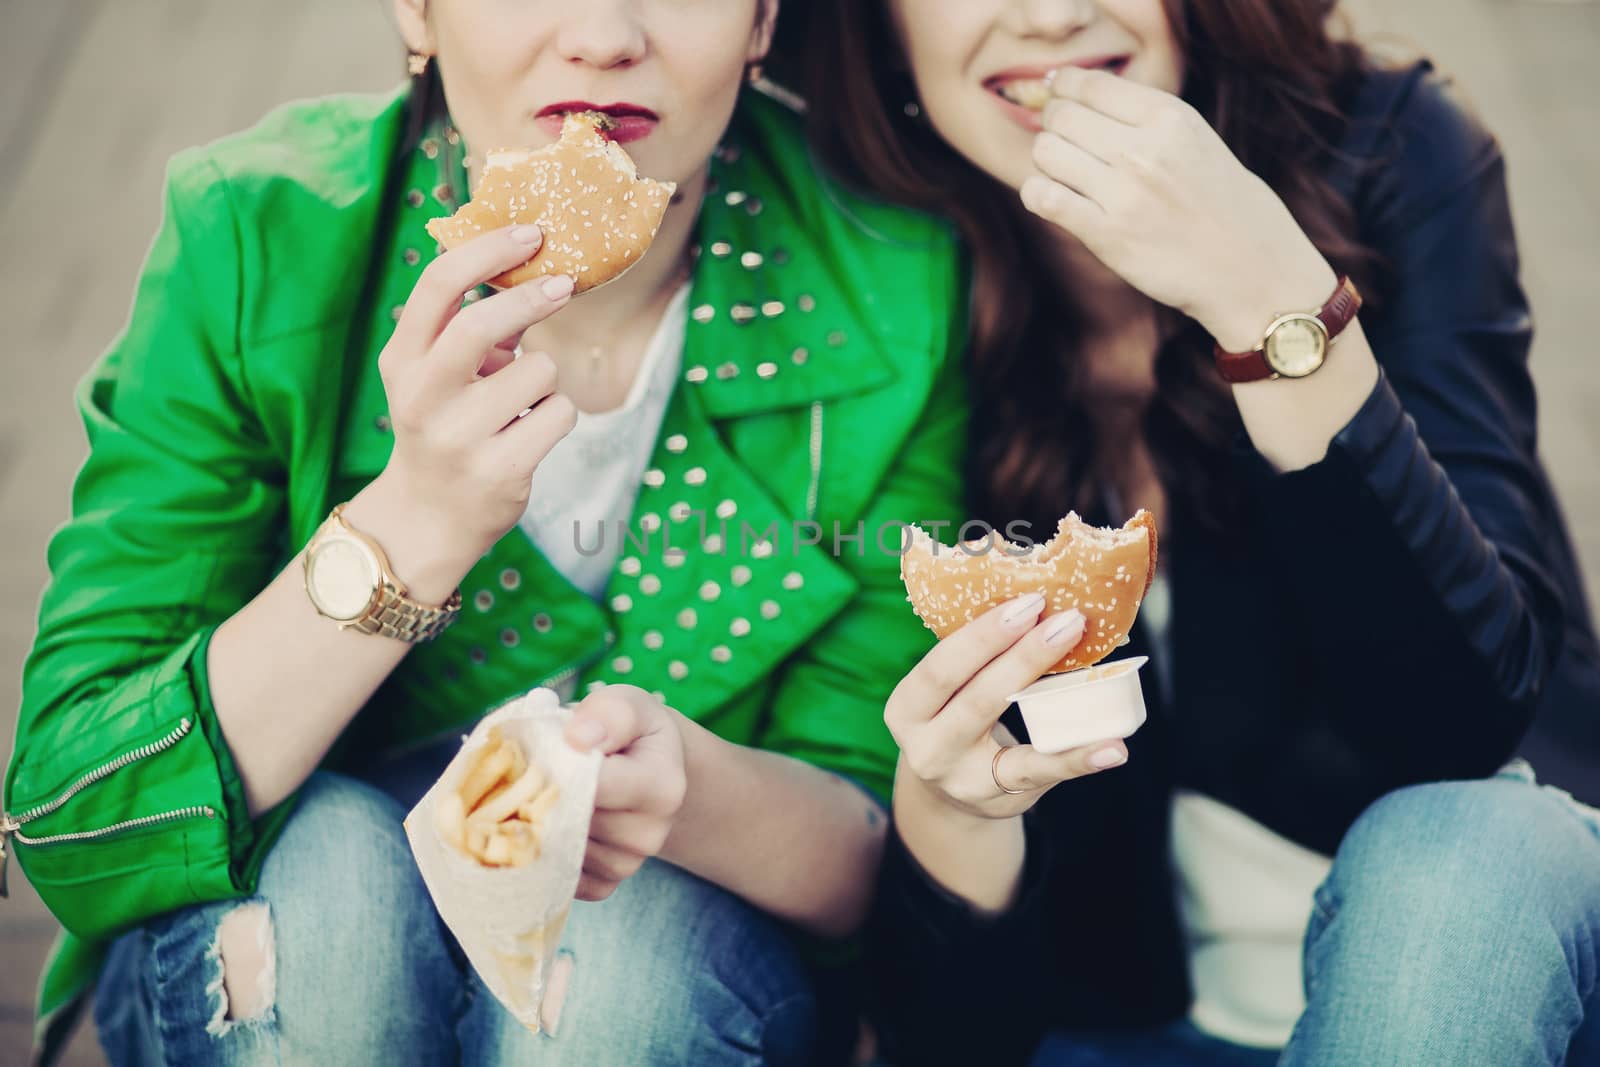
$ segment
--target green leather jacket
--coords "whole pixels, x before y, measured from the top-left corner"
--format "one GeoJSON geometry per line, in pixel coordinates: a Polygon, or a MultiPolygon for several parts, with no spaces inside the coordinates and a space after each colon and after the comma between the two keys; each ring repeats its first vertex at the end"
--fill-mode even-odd
{"type": "MultiPolygon", "coordinates": [[[[350,497],[385,466],[392,440],[375,359],[433,248],[423,223],[450,210],[463,180],[452,133],[436,130],[398,164],[405,112],[401,96],[326,98],[281,108],[252,130],[177,156],[170,167],[164,219],[141,277],[129,324],[77,395],[91,451],[74,489],[72,518],[53,540],[37,638],[27,663],[16,751],[6,779],[1,838],[65,929],[41,986],[41,1021],[71,1002],[97,972],[100,944],[130,926],[177,907],[246,895],[294,801],[252,820],[208,693],[207,639],[298,552],[333,504],[350,497]]],[[[714,186],[703,207],[683,365],[634,514],[634,526],[657,532],[644,549],[628,546],[599,604],[566,582],[519,529],[508,534],[465,578],[463,618],[437,642],[417,648],[359,715],[326,763],[343,769],[465,730],[488,709],[527,688],[566,679],[638,684],[730,740],[786,753],[841,773],[886,797],[896,752],[880,716],[887,693],[932,642],[905,602],[892,523],[956,518],[965,422],[959,342],[964,294],[953,237],[939,223],[853,197],[816,176],[793,115],[755,95],[743,102],[713,166],[714,186]]]]}

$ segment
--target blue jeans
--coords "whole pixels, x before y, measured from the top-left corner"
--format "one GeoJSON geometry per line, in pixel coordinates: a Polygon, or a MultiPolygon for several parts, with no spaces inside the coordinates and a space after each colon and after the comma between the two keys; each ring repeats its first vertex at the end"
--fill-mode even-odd
{"type": "Polygon", "coordinates": [[[513,1064],[796,1064],[806,1062],[816,1020],[812,985],[781,927],[732,895],[668,864],[652,860],[604,903],[574,905],[561,947],[573,959],[570,983],[555,1034],[530,1034],[481,986],[440,921],[415,868],[402,829],[403,806],[373,785],[321,772],[308,782],[296,811],[263,865],[256,898],[191,907],[154,920],[115,941],[97,988],[95,1014],[103,1046],[112,1064],[306,1064],[324,1067],[352,1065],[513,1064]],[[225,1000],[217,929],[231,912],[264,904],[274,974],[262,978],[269,1004],[250,1018],[234,1019],[225,1000]]]}
{"type": "Polygon", "coordinates": [[[1330,876],[1318,889],[1304,943],[1305,1010],[1284,1050],[1243,1048],[1202,1033],[1186,1022],[1150,1031],[1109,1034],[1052,1033],[1036,1054],[1034,1067],[1188,1067],[1266,1067],[1270,1064],[1377,1067],[1600,1065],[1600,812],[1578,805],[1558,790],[1536,786],[1523,763],[1489,780],[1418,785],[1385,796],[1360,816],[1340,844],[1330,876]]]}

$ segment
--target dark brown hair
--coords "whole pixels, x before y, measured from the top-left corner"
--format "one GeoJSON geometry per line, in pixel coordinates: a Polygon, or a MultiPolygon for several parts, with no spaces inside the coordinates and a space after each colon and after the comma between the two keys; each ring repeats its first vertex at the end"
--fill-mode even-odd
{"type": "MultiPolygon", "coordinates": [[[[972,513],[999,528],[1020,518],[1047,532],[1068,507],[1105,519],[1105,473],[1089,417],[1096,405],[1079,355],[1079,315],[1061,300],[1063,285],[1040,280],[1059,277],[1034,218],[1022,208],[1016,193],[966,161],[905,105],[917,99],[883,0],[813,0],[803,66],[788,73],[802,84],[811,105],[810,134],[819,156],[842,178],[890,200],[953,218],[970,254],[972,312],[968,352],[974,419],[968,483],[972,513]]],[[[1186,70],[1183,96],[1204,115],[1240,160],[1278,193],[1312,241],[1337,270],[1351,275],[1375,304],[1381,263],[1374,252],[1360,244],[1353,214],[1326,178],[1330,157],[1346,122],[1338,104],[1367,62],[1358,45],[1333,38],[1328,24],[1337,0],[1163,0],[1186,70]]],[[[1214,531],[1235,521],[1240,500],[1230,469],[1230,446],[1241,426],[1234,401],[1213,370],[1209,337],[1191,320],[1161,308],[1163,341],[1155,364],[1157,388],[1144,415],[1145,434],[1173,511],[1214,531]]]]}

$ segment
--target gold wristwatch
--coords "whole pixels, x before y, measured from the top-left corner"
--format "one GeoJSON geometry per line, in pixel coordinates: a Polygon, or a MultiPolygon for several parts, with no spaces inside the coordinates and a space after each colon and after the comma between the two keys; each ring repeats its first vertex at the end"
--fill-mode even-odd
{"type": "Polygon", "coordinates": [[[1331,344],[1354,320],[1362,305],[1362,296],[1348,276],[1341,276],[1334,292],[1318,311],[1281,313],[1267,328],[1260,347],[1249,352],[1230,353],[1217,344],[1214,349],[1216,365],[1225,382],[1233,383],[1307,377],[1324,365],[1331,344]]]}
{"type": "Polygon", "coordinates": [[[393,571],[383,550],[373,539],[353,528],[343,517],[344,503],[334,509],[312,538],[304,554],[305,584],[310,600],[320,614],[339,623],[340,628],[415,643],[431,640],[444,631],[459,615],[461,604],[459,588],[442,606],[429,606],[410,599],[407,589],[393,571]]]}

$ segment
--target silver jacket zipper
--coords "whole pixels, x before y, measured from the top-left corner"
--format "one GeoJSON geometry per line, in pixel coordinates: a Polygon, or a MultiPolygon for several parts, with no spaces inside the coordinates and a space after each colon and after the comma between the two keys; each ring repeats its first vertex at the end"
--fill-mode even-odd
{"type": "Polygon", "coordinates": [[[806,516],[808,521],[815,521],[817,511],[821,477],[822,473],[823,423],[824,411],[822,402],[818,401],[813,403],[811,411],[811,427],[809,447],[811,468],[806,503],[806,516]]]}
{"type": "Polygon", "coordinates": [[[577,674],[582,668],[605,653],[601,651],[599,655],[593,656],[579,663],[566,668],[538,683],[534,688],[553,688],[562,684],[577,674]]]}
{"type": "MultiPolygon", "coordinates": [[[[464,737],[474,724],[456,724],[450,728],[401,745],[381,750],[379,757],[385,760],[398,758],[431,747],[453,736],[459,738],[464,737]]],[[[555,687],[563,684],[590,664],[602,657],[614,641],[614,634],[608,632],[605,646],[536,683],[531,688],[555,687]]]]}
{"type": "MultiPolygon", "coordinates": [[[[615,631],[608,630],[605,636],[603,646],[600,650],[590,653],[537,683],[533,688],[553,688],[562,684],[605,655],[615,642],[615,631]]],[[[581,699],[581,694],[573,694],[577,699],[581,699]]]]}
{"type": "Polygon", "coordinates": [[[193,721],[187,717],[162,738],[125,753],[80,777],[50,801],[13,816],[0,812],[0,898],[7,897],[6,872],[8,861],[7,844],[12,837],[21,844],[36,845],[100,839],[129,829],[198,817],[215,817],[215,810],[209,806],[190,806],[128,820],[86,831],[31,837],[20,832],[23,826],[59,809],[80,791],[128,765],[170,749],[193,729],[193,721]]]}

